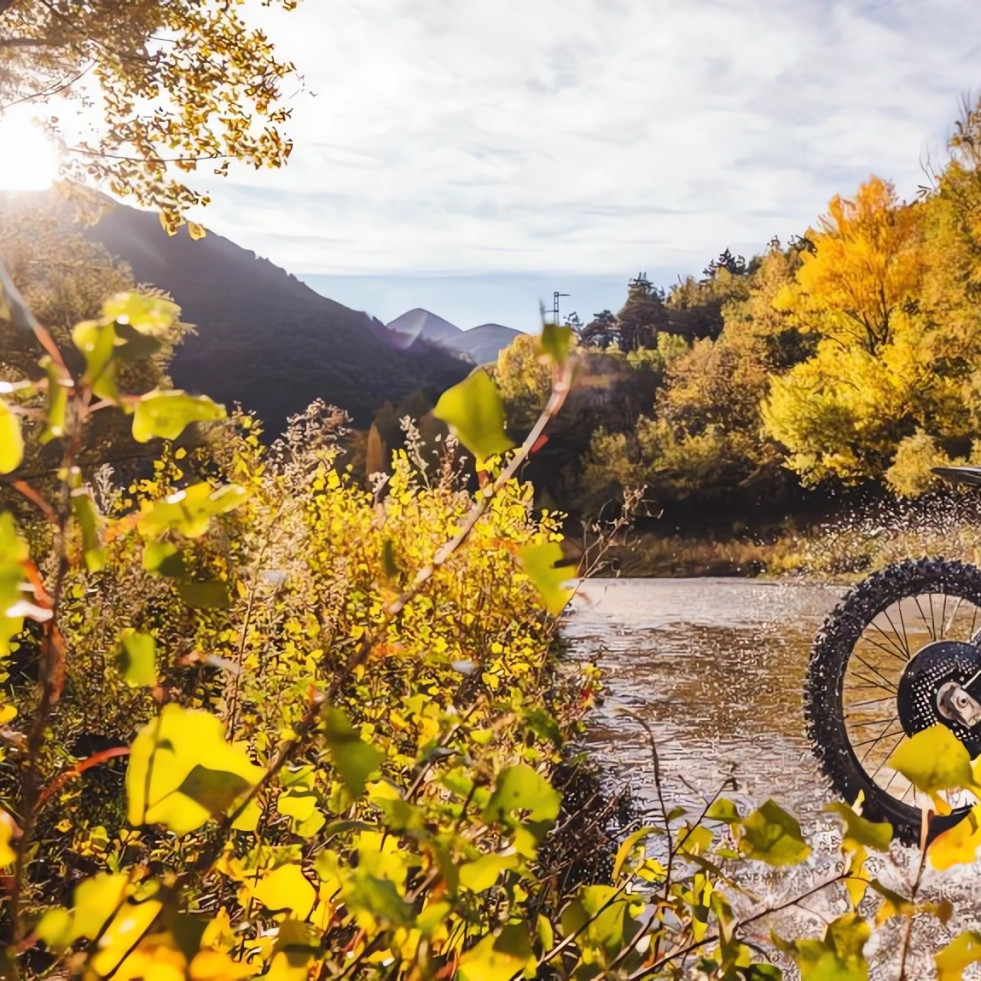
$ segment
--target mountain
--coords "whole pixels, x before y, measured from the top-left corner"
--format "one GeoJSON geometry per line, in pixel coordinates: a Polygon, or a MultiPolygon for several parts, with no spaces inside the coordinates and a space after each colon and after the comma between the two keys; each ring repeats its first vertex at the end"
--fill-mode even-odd
{"type": "Polygon", "coordinates": [[[473,363],[480,364],[495,360],[499,351],[508,346],[520,331],[497,324],[484,324],[466,331],[425,309],[416,308],[401,315],[387,325],[388,329],[399,335],[402,343],[408,343],[420,339],[436,344],[453,353],[464,357],[473,363]]]}
{"type": "Polygon", "coordinates": [[[488,323],[464,331],[450,344],[451,349],[469,357],[475,364],[482,364],[496,359],[499,352],[508,346],[521,332],[515,329],[498,324],[488,323]]]}
{"type": "Polygon", "coordinates": [[[176,386],[197,393],[202,392],[229,405],[236,401],[257,412],[270,435],[281,431],[288,416],[302,410],[317,397],[347,410],[358,425],[367,426],[378,406],[424,387],[437,393],[463,379],[471,367],[441,347],[421,341],[401,350],[376,319],[323,297],[280,268],[214,233],[194,242],[184,227],[172,238],[163,231],[156,214],[118,205],[85,234],[131,265],[136,281],[149,283],[171,293],[182,308],[182,319],[198,326],[177,351],[170,371],[176,386]]]}
{"type": "Polygon", "coordinates": [[[461,329],[453,324],[422,308],[416,308],[401,315],[387,325],[388,329],[397,333],[413,339],[419,338],[436,343],[451,344],[458,335],[462,333],[461,329]]]}

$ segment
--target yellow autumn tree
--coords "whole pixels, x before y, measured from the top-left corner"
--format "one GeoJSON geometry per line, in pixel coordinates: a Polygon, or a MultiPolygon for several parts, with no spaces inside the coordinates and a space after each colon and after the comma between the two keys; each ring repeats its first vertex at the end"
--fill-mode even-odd
{"type": "Polygon", "coordinates": [[[875,176],[861,186],[852,201],[835,196],[819,231],[808,231],[807,248],[793,282],[780,291],[773,303],[804,331],[818,336],[814,355],[773,380],[761,410],[766,433],[787,448],[787,464],[809,484],[833,476],[850,482],[881,477],[901,440],[927,424],[944,389],[943,375],[932,370],[930,353],[934,340],[930,326],[918,313],[918,296],[924,271],[921,208],[899,202],[891,185],[875,176]]]}
{"type": "Polygon", "coordinates": [[[873,355],[889,342],[915,299],[922,270],[919,215],[916,208],[898,202],[892,185],[873,175],[850,200],[836,195],[829,204],[829,213],[820,220],[820,229],[807,231],[807,245],[794,281],[775,298],[776,307],[794,314],[801,328],[831,339],[844,347],[860,346],[873,355]]]}
{"type": "MultiPolygon", "coordinates": [[[[283,165],[292,147],[280,129],[290,113],[281,103],[281,83],[295,70],[289,62],[278,59],[266,34],[249,23],[240,3],[217,0],[130,0],[108,3],[103,0],[0,0],[0,117],[12,104],[34,103],[53,131],[66,139],[65,171],[69,177],[100,183],[116,194],[135,196],[139,202],[159,210],[172,230],[190,205],[208,202],[205,193],[186,185],[184,175],[201,167],[222,176],[233,159],[258,167],[283,165]],[[73,109],[81,110],[89,136],[74,136],[73,109]]],[[[296,7],[298,0],[262,0],[262,6],[296,7]]]]}

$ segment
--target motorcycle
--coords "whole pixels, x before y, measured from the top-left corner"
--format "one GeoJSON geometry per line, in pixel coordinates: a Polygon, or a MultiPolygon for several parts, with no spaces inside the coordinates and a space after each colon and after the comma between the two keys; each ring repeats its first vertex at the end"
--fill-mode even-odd
{"type": "MultiPolygon", "coordinates": [[[[922,558],[893,564],[861,581],[848,592],[827,619],[813,646],[803,694],[807,734],[822,769],[837,794],[851,803],[861,799],[863,817],[892,824],[894,839],[911,844],[920,840],[926,810],[929,839],[966,817],[972,805],[959,800],[948,815],[933,814],[934,802],[888,765],[890,755],[903,739],[938,723],[947,726],[974,757],[981,754],[981,567],[942,558],[922,558]]],[[[981,488],[981,467],[937,467],[933,471],[953,484],[981,488]]]]}

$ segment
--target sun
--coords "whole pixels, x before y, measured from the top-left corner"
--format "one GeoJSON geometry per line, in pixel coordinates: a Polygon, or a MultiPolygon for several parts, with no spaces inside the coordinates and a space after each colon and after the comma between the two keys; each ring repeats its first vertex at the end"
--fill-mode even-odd
{"type": "Polygon", "coordinates": [[[29,113],[18,113],[15,108],[0,116],[0,191],[21,191],[46,189],[56,179],[58,171],[58,161],[56,152],[51,142],[37,125],[33,123],[29,113]]]}

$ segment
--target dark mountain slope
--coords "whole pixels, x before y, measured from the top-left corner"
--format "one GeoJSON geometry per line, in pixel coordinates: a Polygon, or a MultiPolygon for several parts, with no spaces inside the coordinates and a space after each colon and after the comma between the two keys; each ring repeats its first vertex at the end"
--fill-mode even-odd
{"type": "Polygon", "coordinates": [[[203,392],[228,405],[237,401],[258,413],[269,433],[279,432],[289,414],[301,411],[318,396],[347,410],[359,425],[367,425],[377,407],[423,386],[439,391],[461,380],[471,368],[436,346],[418,342],[408,351],[387,343],[366,315],[323,297],[275,265],[215,234],[194,242],[184,228],[173,238],[164,233],[155,214],[118,206],[87,233],[132,266],[136,279],[170,291],[182,308],[184,320],[197,325],[197,333],[189,337],[178,351],[171,372],[176,386],[195,392],[203,392]]]}

